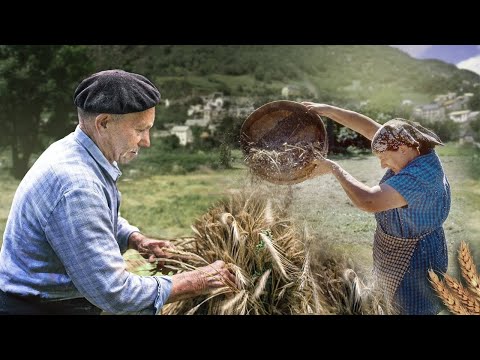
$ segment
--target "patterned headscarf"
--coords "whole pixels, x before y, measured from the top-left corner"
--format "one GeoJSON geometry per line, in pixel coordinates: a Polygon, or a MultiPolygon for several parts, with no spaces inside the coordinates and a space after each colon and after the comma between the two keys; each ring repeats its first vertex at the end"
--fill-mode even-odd
{"type": "Polygon", "coordinates": [[[372,151],[377,152],[383,152],[387,150],[396,151],[402,145],[419,149],[423,147],[432,148],[436,145],[444,145],[438,136],[430,130],[426,129],[418,123],[399,118],[395,118],[385,123],[375,134],[371,143],[372,151]]]}

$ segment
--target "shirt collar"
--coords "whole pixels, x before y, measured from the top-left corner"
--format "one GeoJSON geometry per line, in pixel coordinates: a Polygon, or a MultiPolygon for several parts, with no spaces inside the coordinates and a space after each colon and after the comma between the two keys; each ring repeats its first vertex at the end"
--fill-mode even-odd
{"type": "Polygon", "coordinates": [[[118,167],[116,162],[110,163],[95,143],[82,131],[78,125],[77,126],[73,135],[74,139],[82,146],[88,151],[88,152],[103,169],[108,173],[111,178],[115,181],[120,177],[122,173],[118,167]]]}

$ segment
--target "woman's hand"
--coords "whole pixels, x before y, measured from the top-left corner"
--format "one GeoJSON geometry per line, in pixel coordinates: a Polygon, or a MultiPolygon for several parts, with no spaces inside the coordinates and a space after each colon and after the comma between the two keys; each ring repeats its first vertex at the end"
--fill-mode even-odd
{"type": "Polygon", "coordinates": [[[311,163],[315,165],[315,167],[310,175],[310,179],[323,175],[330,173],[333,171],[333,167],[336,166],[336,163],[323,157],[324,156],[317,156],[317,158],[311,163]]]}
{"type": "Polygon", "coordinates": [[[331,110],[331,106],[327,104],[316,103],[312,102],[301,102],[301,104],[307,107],[309,111],[313,111],[319,115],[328,117],[329,113],[331,110]]]}

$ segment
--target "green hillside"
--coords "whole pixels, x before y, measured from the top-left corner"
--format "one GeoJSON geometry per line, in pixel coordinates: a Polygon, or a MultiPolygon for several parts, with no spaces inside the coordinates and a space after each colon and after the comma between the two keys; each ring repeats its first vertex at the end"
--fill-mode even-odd
{"type": "MultiPolygon", "coordinates": [[[[451,91],[462,92],[475,92],[474,83],[480,83],[480,76],[470,71],[458,69],[453,65],[434,60],[417,60],[395,48],[383,45],[212,45],[205,46],[192,45],[163,45],[146,47],[141,60],[143,65],[148,64],[146,71],[154,78],[161,88],[164,98],[172,99],[205,94],[212,91],[223,91],[226,95],[239,96],[280,96],[282,87],[288,84],[300,86],[302,97],[325,102],[335,102],[344,106],[369,100],[369,106],[387,111],[398,106],[402,99],[409,99],[418,104],[432,101],[434,95],[451,91]]],[[[132,67],[140,65],[133,62],[132,67]]]]}

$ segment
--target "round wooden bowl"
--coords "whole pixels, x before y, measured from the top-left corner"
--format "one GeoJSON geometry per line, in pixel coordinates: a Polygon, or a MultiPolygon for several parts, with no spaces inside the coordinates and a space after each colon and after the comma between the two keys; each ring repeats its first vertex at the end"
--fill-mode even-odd
{"type": "MultiPolygon", "coordinates": [[[[326,130],[322,120],[319,115],[309,111],[305,106],[297,102],[282,100],[268,103],[260,107],[250,114],[244,122],[241,129],[241,145],[247,164],[256,175],[263,179],[276,184],[288,185],[299,183],[309,178],[315,166],[312,164],[313,158],[309,162],[301,161],[291,161],[281,167],[261,166],[251,160],[254,152],[262,151],[267,152],[277,151],[285,154],[284,149],[293,149],[300,144],[304,147],[314,147],[322,156],[326,156],[328,151],[328,142],[326,130]]],[[[298,155],[302,156],[301,150],[298,155]]]]}

